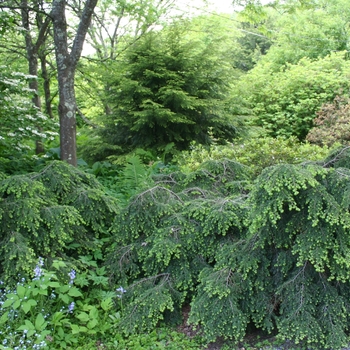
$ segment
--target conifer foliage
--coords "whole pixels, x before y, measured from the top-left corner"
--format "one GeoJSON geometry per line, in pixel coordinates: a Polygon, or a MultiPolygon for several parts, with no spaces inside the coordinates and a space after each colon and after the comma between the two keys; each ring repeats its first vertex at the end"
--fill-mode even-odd
{"type": "Polygon", "coordinates": [[[44,168],[41,172],[22,175],[7,176],[0,177],[0,256],[1,274],[3,278],[17,278],[17,273],[27,275],[35,264],[38,256],[45,258],[61,258],[74,264],[74,259],[78,258],[78,254],[84,254],[96,248],[96,240],[109,238],[108,225],[118,210],[118,206],[113,198],[105,195],[102,187],[95,178],[62,162],[55,161],[44,168]]]}
{"type": "Polygon", "coordinates": [[[324,162],[310,162],[297,165],[281,164],[266,169],[251,184],[248,170],[233,161],[208,162],[195,172],[187,175],[179,173],[164,175],[157,178],[157,185],[137,195],[116,218],[113,227],[115,243],[110,251],[108,263],[115,279],[123,282],[129,292],[125,297],[125,321],[121,324],[125,332],[152,328],[158,320],[178,315],[182,304],[191,301],[190,323],[200,326],[209,341],[219,336],[239,340],[243,338],[251,324],[268,332],[276,332],[282,340],[288,339],[322,349],[339,349],[349,341],[348,335],[350,303],[350,263],[348,257],[350,253],[349,168],[344,166],[350,154],[345,149],[337,152],[324,162]]]}
{"type": "Polygon", "coordinates": [[[190,23],[181,23],[161,32],[148,33],[128,49],[122,61],[112,68],[114,74],[107,77],[110,86],[107,98],[112,111],[103,120],[103,129],[98,130],[102,140],[107,145],[105,149],[111,149],[115,152],[126,153],[138,147],[148,149],[163,151],[168,144],[173,143],[178,150],[187,149],[193,140],[203,144],[209,144],[215,139],[223,142],[232,139],[238,135],[241,124],[238,117],[230,114],[227,100],[231,80],[236,74],[227,57],[219,57],[220,41],[206,43],[202,40],[189,37],[187,27],[190,23]]]}
{"type": "Polygon", "coordinates": [[[125,320],[121,323],[124,331],[129,332],[139,329],[150,329],[161,319],[171,314],[173,319],[178,315],[182,304],[193,296],[194,288],[198,281],[198,275],[201,270],[210,266],[214,261],[215,254],[219,246],[225,242],[239,239],[244,231],[244,221],[246,214],[244,203],[244,186],[248,177],[248,170],[240,164],[227,160],[221,162],[207,162],[198,171],[187,176],[180,173],[161,175],[155,178],[156,185],[136,195],[116,218],[112,229],[114,233],[114,243],[107,262],[115,280],[120,281],[124,285],[128,285],[124,298],[125,310],[125,320]]]}
{"type": "Polygon", "coordinates": [[[189,323],[199,326],[208,341],[221,337],[238,340],[243,338],[251,325],[276,335],[282,340],[288,339],[318,349],[340,349],[349,343],[350,309],[350,210],[350,152],[348,147],[334,151],[322,162],[306,162],[299,164],[280,164],[264,169],[259,176],[252,179],[250,168],[227,159],[204,162],[196,171],[189,173],[163,171],[153,175],[148,187],[142,186],[125,207],[119,208],[113,198],[105,195],[103,188],[92,176],[61,162],[52,162],[40,172],[13,176],[0,175],[0,193],[1,271],[2,277],[17,277],[17,273],[27,274],[39,255],[47,259],[60,258],[74,265],[79,255],[95,251],[97,239],[108,239],[104,260],[113,285],[121,286],[119,300],[122,317],[117,327],[126,334],[153,329],[161,322],[180,321],[182,305],[191,304],[189,323]]]}

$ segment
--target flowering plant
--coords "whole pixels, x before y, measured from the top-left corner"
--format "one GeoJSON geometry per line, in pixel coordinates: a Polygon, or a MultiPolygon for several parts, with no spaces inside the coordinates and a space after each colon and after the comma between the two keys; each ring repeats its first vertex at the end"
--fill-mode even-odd
{"type": "Polygon", "coordinates": [[[52,268],[57,271],[47,271],[44,267],[44,260],[40,258],[33,272],[35,276],[30,280],[21,279],[14,289],[1,288],[0,307],[0,330],[0,349],[23,349],[64,348],[77,342],[81,334],[94,335],[104,333],[112,327],[111,323],[107,322],[109,314],[113,307],[113,302],[111,297],[102,298],[98,301],[84,296],[80,288],[74,284],[76,277],[76,271],[72,270],[68,273],[62,275],[66,278],[58,278],[67,267],[63,261],[53,261],[52,268]]]}
{"type": "Polygon", "coordinates": [[[42,140],[54,140],[58,135],[58,124],[39,111],[33,104],[31,99],[35,91],[28,89],[28,81],[32,79],[37,79],[37,77],[23,74],[18,72],[6,73],[6,67],[0,66],[0,91],[1,95],[0,102],[0,118],[2,122],[2,126],[0,130],[0,151],[6,151],[13,155],[13,152],[20,152],[30,148],[27,141],[42,140]]]}

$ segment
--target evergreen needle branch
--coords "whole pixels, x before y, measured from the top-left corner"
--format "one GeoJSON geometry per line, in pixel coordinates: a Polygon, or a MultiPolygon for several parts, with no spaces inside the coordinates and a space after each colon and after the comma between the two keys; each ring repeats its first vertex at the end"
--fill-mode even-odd
{"type": "Polygon", "coordinates": [[[350,146],[346,146],[348,147],[343,148],[334,158],[323,165],[324,168],[327,168],[330,164],[334,163],[338,160],[342,153],[344,153],[348,148],[349,150],[350,146]]]}
{"type": "Polygon", "coordinates": [[[198,187],[193,187],[186,189],[182,192],[186,194],[190,193],[190,194],[194,192],[198,192],[204,197],[202,198],[206,198],[206,191],[198,187]]]}
{"type": "Polygon", "coordinates": [[[135,204],[138,200],[141,200],[141,202],[143,198],[142,197],[149,193],[151,194],[153,200],[154,199],[156,202],[157,200],[154,196],[154,192],[157,190],[162,190],[170,194],[178,200],[183,204],[184,204],[183,200],[174,192],[164,187],[160,186],[155,186],[139,194],[135,199],[130,205],[131,206],[135,204]]]}
{"type": "Polygon", "coordinates": [[[92,122],[83,114],[81,110],[77,107],[77,109],[76,110],[81,119],[87,124],[91,126],[95,129],[98,128],[98,125],[93,123],[94,122],[92,122]]]}
{"type": "Polygon", "coordinates": [[[336,173],[340,175],[341,176],[348,178],[349,178],[349,174],[346,174],[342,172],[337,169],[336,168],[336,173]]]}
{"type": "Polygon", "coordinates": [[[47,166],[40,172],[38,173],[33,174],[35,175],[30,176],[30,179],[33,180],[43,175],[48,169],[54,165],[53,161],[52,163],[51,163],[47,166]]]}
{"type": "Polygon", "coordinates": [[[170,273],[161,273],[156,275],[144,278],[140,280],[129,286],[129,289],[131,289],[140,284],[149,281],[156,281],[157,278],[161,277],[165,277],[162,284],[160,285],[162,285],[167,282],[168,282],[170,277],[170,273]]]}
{"type": "Polygon", "coordinates": [[[132,248],[132,247],[131,243],[130,245],[124,247],[121,249],[126,249],[126,250],[122,255],[119,260],[119,263],[120,271],[123,271],[123,263],[124,259],[128,259],[130,257],[132,248]]]}

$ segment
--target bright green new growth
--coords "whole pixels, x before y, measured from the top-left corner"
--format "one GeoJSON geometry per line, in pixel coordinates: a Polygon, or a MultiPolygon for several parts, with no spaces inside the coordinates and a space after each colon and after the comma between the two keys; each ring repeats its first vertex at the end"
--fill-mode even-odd
{"type": "MultiPolygon", "coordinates": [[[[84,296],[84,303],[115,293],[107,290],[119,286],[114,310],[120,310],[120,319],[112,319],[106,326],[113,324],[113,329],[127,335],[152,330],[160,324],[173,324],[180,321],[182,306],[191,304],[190,323],[200,325],[207,342],[219,336],[237,341],[243,338],[251,324],[267,332],[276,332],[281,341],[288,339],[322,349],[328,348],[339,349],[348,342],[350,284],[350,265],[348,257],[350,253],[349,149],[336,150],[323,161],[294,164],[280,164],[265,168],[258,177],[252,177],[249,167],[228,159],[207,161],[195,170],[186,174],[179,171],[169,172],[170,168],[162,168],[149,179],[142,175],[140,163],[135,159],[123,170],[124,186],[129,181],[139,186],[140,192],[134,195],[125,207],[118,209],[114,198],[105,195],[103,187],[92,176],[59,162],[51,163],[39,173],[1,177],[1,224],[4,277],[12,281],[17,278],[17,273],[30,274],[38,256],[44,256],[48,262],[55,256],[66,261],[67,266],[75,266],[89,276],[77,277],[76,284],[86,292],[90,283],[101,286],[104,292],[92,290],[84,296]]],[[[95,321],[94,310],[81,310],[79,327],[95,321]]]]}
{"type": "Polygon", "coordinates": [[[311,344],[315,347],[340,349],[348,341],[347,330],[349,326],[350,266],[348,258],[350,251],[349,224],[349,169],[337,167],[349,157],[346,151],[340,151],[324,162],[295,165],[282,164],[267,168],[251,184],[248,169],[230,160],[208,162],[196,171],[189,174],[176,173],[155,177],[156,185],[135,196],[116,218],[113,228],[115,242],[110,252],[107,262],[115,279],[123,281],[123,285],[129,285],[121,326],[126,333],[154,327],[158,320],[174,319],[180,312],[182,304],[191,300],[190,322],[201,326],[208,341],[220,337],[239,340],[243,338],[250,323],[268,332],[277,331],[280,339],[311,344]]]}
{"type": "Polygon", "coordinates": [[[214,267],[203,271],[200,276],[201,280],[197,294],[192,303],[191,322],[202,323],[210,336],[232,336],[239,339],[245,334],[247,325],[251,320],[257,326],[269,331],[277,329],[280,338],[313,344],[322,348],[331,347],[337,349],[346,344],[349,320],[347,316],[349,309],[349,263],[347,257],[350,251],[349,222],[348,204],[346,200],[349,189],[348,182],[349,169],[327,169],[317,165],[301,166],[293,165],[280,165],[273,168],[267,168],[257,179],[248,200],[249,207],[248,234],[244,241],[228,245],[218,251],[214,267]],[[228,322],[220,317],[228,307],[240,319],[228,322]],[[213,315],[217,314],[218,318],[213,320],[213,315]]]}
{"type": "Polygon", "coordinates": [[[286,137],[295,136],[300,140],[304,140],[308,132],[311,128],[317,112],[324,103],[331,102],[338,95],[346,94],[349,89],[349,61],[345,59],[345,52],[337,52],[315,60],[304,58],[294,64],[288,64],[282,69],[278,71],[273,71],[273,63],[267,62],[258,65],[240,80],[237,94],[244,96],[253,113],[254,118],[250,121],[251,125],[262,127],[271,137],[281,136],[286,137]]]}
{"type": "Polygon", "coordinates": [[[0,183],[0,206],[1,274],[4,279],[16,277],[18,272],[27,276],[38,256],[42,256],[46,258],[58,257],[74,261],[77,252],[83,254],[97,249],[97,239],[104,239],[109,237],[109,224],[118,210],[116,200],[104,194],[103,188],[95,178],[61,162],[52,162],[40,172],[6,177],[0,183]]]}

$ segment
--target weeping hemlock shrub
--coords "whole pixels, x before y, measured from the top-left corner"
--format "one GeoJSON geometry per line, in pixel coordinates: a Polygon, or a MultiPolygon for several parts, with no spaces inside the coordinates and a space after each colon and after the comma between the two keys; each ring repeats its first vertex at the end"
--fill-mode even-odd
{"type": "Polygon", "coordinates": [[[114,199],[104,194],[102,187],[95,178],[62,162],[57,161],[50,164],[39,173],[34,173],[4,177],[0,182],[0,276],[5,279],[17,278],[17,274],[26,275],[30,274],[38,256],[51,259],[58,258],[73,262],[80,254],[85,254],[94,250],[98,239],[105,239],[109,237],[108,228],[118,209],[114,199]]]}
{"type": "Polygon", "coordinates": [[[124,299],[125,307],[121,327],[126,333],[154,327],[159,320],[175,318],[184,303],[191,303],[190,323],[200,326],[209,342],[219,336],[240,341],[251,324],[268,332],[276,332],[281,340],[291,340],[321,349],[339,349],[349,342],[348,331],[350,323],[350,212],[350,170],[339,166],[346,164],[347,152],[342,150],[324,162],[311,162],[298,165],[282,164],[267,168],[251,184],[247,169],[237,163],[227,160],[204,163],[196,172],[187,175],[176,173],[155,178],[157,185],[135,196],[116,218],[113,225],[114,244],[110,251],[107,262],[115,280],[122,281],[128,291],[124,299]]]}
{"type": "Polygon", "coordinates": [[[118,209],[113,198],[106,196],[100,184],[91,176],[60,162],[53,162],[40,172],[25,175],[3,176],[0,185],[1,273],[3,277],[16,278],[18,272],[25,274],[38,255],[48,259],[56,257],[74,264],[78,255],[96,251],[96,240],[109,238],[105,262],[110,274],[110,281],[118,285],[123,292],[119,299],[121,319],[118,325],[120,331],[127,334],[153,329],[161,322],[174,322],[180,320],[182,305],[191,304],[189,323],[199,325],[208,342],[219,336],[237,341],[243,338],[251,325],[276,335],[282,340],[288,339],[316,349],[340,349],[349,342],[350,310],[350,180],[350,152],[348,147],[333,152],[324,162],[306,162],[299,164],[281,164],[266,168],[252,181],[249,168],[228,159],[203,163],[197,170],[188,174],[178,172],[153,175],[153,185],[133,196],[124,208],[118,209]]]}
{"type": "Polygon", "coordinates": [[[248,200],[250,209],[248,224],[248,233],[244,241],[223,247],[217,254],[215,265],[201,272],[199,288],[192,304],[191,322],[202,323],[207,334],[213,337],[220,335],[242,338],[250,321],[258,327],[268,331],[277,330],[280,338],[303,342],[325,348],[338,349],[346,344],[348,340],[347,331],[349,323],[349,305],[350,245],[349,187],[350,170],[346,169],[329,169],[314,165],[279,165],[264,170],[257,180],[248,200]],[[228,322],[222,318],[222,313],[229,308],[239,318],[239,322],[228,322]]]}
{"type": "Polygon", "coordinates": [[[168,317],[173,319],[179,315],[182,304],[192,298],[200,271],[214,263],[215,254],[221,244],[237,240],[243,235],[246,210],[244,203],[245,194],[244,190],[248,177],[248,169],[237,163],[226,160],[222,162],[206,162],[198,171],[187,176],[180,173],[159,176],[155,178],[156,185],[144,191],[131,199],[130,204],[116,217],[112,229],[114,233],[114,243],[111,249],[107,263],[110,267],[114,279],[127,286],[129,293],[125,294],[125,318],[121,325],[123,330],[128,333],[142,329],[150,329],[160,320],[168,317]]]}

